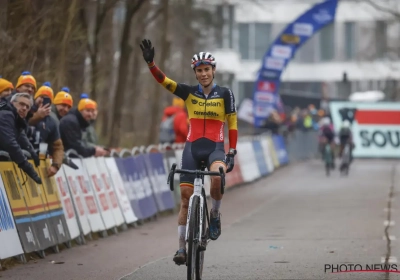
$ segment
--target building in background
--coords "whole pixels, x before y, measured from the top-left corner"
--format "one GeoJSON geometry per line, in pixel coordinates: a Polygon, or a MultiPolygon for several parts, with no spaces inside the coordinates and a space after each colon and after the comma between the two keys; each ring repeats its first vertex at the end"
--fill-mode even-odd
{"type": "MultiPolygon", "coordinates": [[[[387,98],[393,100],[398,86],[397,82],[400,77],[400,19],[395,20],[389,13],[380,12],[369,4],[348,0],[341,0],[338,6],[335,23],[328,26],[315,35],[296,53],[294,58],[283,73],[280,93],[284,96],[308,97],[312,99],[319,99],[324,95],[332,99],[345,99],[353,92],[380,90],[386,93],[387,98]]],[[[284,28],[288,24],[315,4],[322,1],[300,0],[261,1],[255,0],[243,0],[203,1],[198,2],[207,2],[212,4],[216,10],[216,17],[221,19],[220,28],[214,34],[218,46],[212,51],[217,59],[218,74],[216,78],[220,84],[224,84],[233,88],[239,103],[246,97],[252,98],[252,91],[257,72],[261,65],[261,59],[273,41],[284,28]]],[[[376,4],[381,4],[382,0],[374,0],[376,4]]]]}

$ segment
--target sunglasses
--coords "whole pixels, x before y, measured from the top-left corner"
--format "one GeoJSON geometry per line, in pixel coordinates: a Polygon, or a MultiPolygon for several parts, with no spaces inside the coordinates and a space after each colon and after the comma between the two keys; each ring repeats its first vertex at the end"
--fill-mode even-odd
{"type": "Polygon", "coordinates": [[[202,64],[209,65],[211,65],[211,61],[207,60],[200,60],[196,62],[194,63],[193,63],[196,67],[202,64]]]}

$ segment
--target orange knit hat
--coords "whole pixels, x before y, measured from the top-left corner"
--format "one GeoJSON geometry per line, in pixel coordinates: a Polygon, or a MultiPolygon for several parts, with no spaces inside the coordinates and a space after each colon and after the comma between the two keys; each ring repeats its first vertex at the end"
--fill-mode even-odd
{"type": "Polygon", "coordinates": [[[35,78],[33,77],[29,71],[24,71],[18,79],[16,87],[17,88],[24,84],[32,84],[36,91],[37,86],[35,78]]]}
{"type": "Polygon", "coordinates": [[[13,84],[9,81],[5,79],[1,78],[1,75],[0,77],[0,93],[8,89],[14,89],[14,88],[13,84]]]}
{"type": "Polygon", "coordinates": [[[34,99],[36,99],[41,96],[46,96],[50,98],[52,103],[54,98],[54,93],[51,87],[51,86],[50,82],[45,82],[38,90],[34,96],[34,99]]]}
{"type": "Polygon", "coordinates": [[[95,110],[97,108],[96,103],[92,100],[88,98],[83,98],[85,99],[81,99],[78,104],[78,110],[81,111],[87,109],[93,109],[95,110]]]}
{"type": "Polygon", "coordinates": [[[69,92],[70,91],[68,87],[63,87],[60,92],[57,93],[54,99],[54,100],[53,104],[57,105],[64,104],[69,105],[71,108],[73,105],[73,99],[69,92]]]}

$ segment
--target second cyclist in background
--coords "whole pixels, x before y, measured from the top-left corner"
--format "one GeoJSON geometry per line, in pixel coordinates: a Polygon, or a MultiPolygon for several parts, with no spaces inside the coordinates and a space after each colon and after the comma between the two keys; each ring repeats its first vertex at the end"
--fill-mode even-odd
{"type": "Polygon", "coordinates": [[[321,121],[319,140],[320,138],[320,149],[322,157],[323,159],[324,157],[324,148],[327,143],[331,145],[332,158],[333,160],[332,167],[334,170],[335,166],[335,152],[334,154],[335,147],[335,143],[334,138],[335,140],[335,134],[333,126],[329,117],[324,117],[321,121]]]}
{"type": "Polygon", "coordinates": [[[353,161],[352,152],[354,148],[353,135],[352,136],[351,126],[350,122],[348,120],[344,120],[341,128],[339,132],[340,147],[339,152],[339,157],[342,157],[343,151],[346,144],[349,143],[350,145],[350,163],[353,161]]]}

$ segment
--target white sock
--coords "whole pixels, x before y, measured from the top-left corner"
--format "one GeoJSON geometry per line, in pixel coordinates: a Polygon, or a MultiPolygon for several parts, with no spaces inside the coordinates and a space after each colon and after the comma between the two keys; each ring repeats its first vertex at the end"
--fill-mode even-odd
{"type": "Polygon", "coordinates": [[[212,212],[215,214],[217,214],[219,211],[221,204],[221,200],[216,200],[212,198],[211,197],[212,207],[212,212]]]}
{"type": "Polygon", "coordinates": [[[179,245],[179,249],[185,249],[186,247],[185,234],[186,236],[186,225],[179,225],[178,228],[179,245]]]}

